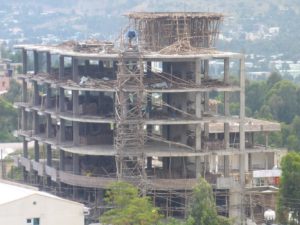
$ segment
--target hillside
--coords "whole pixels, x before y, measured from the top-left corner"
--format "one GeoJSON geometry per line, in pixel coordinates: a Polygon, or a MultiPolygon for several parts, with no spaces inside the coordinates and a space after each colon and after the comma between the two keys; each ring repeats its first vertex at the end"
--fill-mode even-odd
{"type": "Polygon", "coordinates": [[[109,39],[113,39],[127,22],[123,15],[130,11],[211,11],[224,13],[226,17],[223,28],[224,41],[219,41],[219,47],[225,50],[243,51],[247,53],[268,54],[279,54],[283,53],[288,58],[298,59],[300,48],[297,42],[300,37],[300,5],[298,0],[210,0],[209,2],[204,0],[187,0],[183,1],[175,0],[146,0],[142,1],[134,0],[117,0],[113,1],[103,0],[29,0],[25,1],[21,0],[8,1],[0,0],[1,5],[0,14],[0,23],[2,28],[0,31],[0,39],[8,40],[13,40],[13,42],[48,43],[59,42],[63,40],[72,39],[80,40],[90,38],[109,39]],[[279,34],[269,34],[269,29],[273,27],[279,27],[279,34]]]}

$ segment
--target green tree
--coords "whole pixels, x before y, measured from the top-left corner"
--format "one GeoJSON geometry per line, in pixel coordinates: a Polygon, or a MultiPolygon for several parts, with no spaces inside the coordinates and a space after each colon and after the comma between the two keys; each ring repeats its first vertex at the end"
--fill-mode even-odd
{"type": "Polygon", "coordinates": [[[289,81],[283,80],[278,82],[271,88],[266,97],[266,105],[268,105],[269,106],[274,119],[284,122],[289,123],[293,120],[294,117],[297,113],[297,98],[298,100],[297,93],[297,86],[295,85],[291,82],[289,81]]]}
{"type": "Polygon", "coordinates": [[[131,184],[123,182],[114,182],[109,188],[107,196],[105,200],[108,204],[113,206],[114,208],[110,210],[105,212],[100,218],[101,224],[118,225],[149,225],[156,224],[161,217],[159,213],[157,208],[153,207],[148,197],[140,197],[138,189],[131,184]]]}
{"type": "Polygon", "coordinates": [[[222,225],[226,224],[231,225],[232,221],[224,217],[218,216],[216,208],[216,205],[215,200],[213,196],[213,192],[211,187],[209,183],[207,183],[205,179],[201,178],[200,178],[198,183],[196,187],[194,188],[193,193],[191,206],[190,213],[189,224],[196,225],[222,225]]]}
{"type": "Polygon", "coordinates": [[[281,164],[282,172],[278,198],[277,205],[277,218],[281,224],[288,224],[288,215],[290,212],[294,220],[294,224],[300,224],[300,209],[299,205],[300,193],[300,154],[295,152],[289,152],[282,160],[281,164]]]}
{"type": "Polygon", "coordinates": [[[258,112],[264,103],[266,95],[267,89],[266,83],[264,82],[251,82],[250,84],[246,86],[246,92],[245,90],[246,98],[246,106],[250,108],[252,112],[253,113],[258,112]]]}
{"type": "Polygon", "coordinates": [[[270,89],[278,82],[282,80],[282,77],[279,72],[275,71],[273,72],[272,72],[267,80],[267,85],[268,89],[270,89]]]}

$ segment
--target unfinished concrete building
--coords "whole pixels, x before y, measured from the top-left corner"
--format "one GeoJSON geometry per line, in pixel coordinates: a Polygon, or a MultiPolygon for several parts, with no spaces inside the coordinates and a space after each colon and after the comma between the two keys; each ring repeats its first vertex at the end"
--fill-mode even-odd
{"type": "Polygon", "coordinates": [[[271,169],[276,163],[276,151],[268,146],[268,133],[281,130],[279,124],[245,117],[245,89],[244,58],[242,54],[217,51],[215,47],[223,15],[211,13],[134,13],[128,14],[129,25],[115,42],[90,41],[79,43],[71,41],[56,46],[22,45],[15,46],[22,51],[23,59],[22,92],[22,101],[14,104],[20,111],[20,123],[17,135],[23,138],[23,155],[16,158],[15,164],[23,168],[25,181],[57,194],[85,203],[96,211],[101,210],[103,205],[102,198],[108,185],[117,180],[129,181],[140,187],[143,192],[152,197],[153,201],[166,216],[186,216],[189,197],[198,177],[205,177],[214,187],[219,213],[228,216],[245,219],[243,198],[246,188],[252,186],[252,169],[271,169]],[[224,63],[224,69],[217,79],[213,79],[210,75],[211,62],[216,60],[224,63]],[[255,145],[256,135],[264,135],[266,140],[264,145],[255,145]],[[231,115],[230,103],[236,103],[239,108],[236,115],[231,115]],[[34,142],[33,155],[27,146],[30,141],[34,142]],[[233,82],[229,75],[235,75],[239,82],[233,82]],[[215,100],[216,95],[223,96],[221,103],[215,100]],[[233,62],[237,67],[237,71],[231,71],[233,62]],[[33,61],[33,65],[30,69],[29,61],[33,61]],[[125,36],[130,33],[134,32],[134,36],[125,36]]]}

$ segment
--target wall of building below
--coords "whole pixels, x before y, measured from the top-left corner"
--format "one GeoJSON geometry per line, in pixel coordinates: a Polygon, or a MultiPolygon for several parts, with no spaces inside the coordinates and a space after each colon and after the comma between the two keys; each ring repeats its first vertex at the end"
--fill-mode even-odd
{"type": "Polygon", "coordinates": [[[84,216],[83,205],[77,204],[77,203],[45,196],[35,194],[28,197],[17,200],[0,206],[0,224],[18,225],[23,224],[28,224],[26,219],[40,218],[40,225],[56,225],[61,224],[84,225],[84,216]]]}

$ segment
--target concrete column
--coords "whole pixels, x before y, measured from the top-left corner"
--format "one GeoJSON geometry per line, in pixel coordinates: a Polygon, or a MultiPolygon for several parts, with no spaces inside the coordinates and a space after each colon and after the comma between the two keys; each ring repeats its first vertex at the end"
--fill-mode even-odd
{"type": "Polygon", "coordinates": [[[152,94],[150,93],[148,93],[147,98],[147,104],[146,117],[149,118],[150,118],[151,114],[152,106],[152,94]]]}
{"type": "Polygon", "coordinates": [[[23,72],[22,70],[23,74],[27,74],[28,66],[27,68],[27,63],[28,59],[27,50],[23,49],[22,50],[22,62],[23,72]]]}
{"type": "Polygon", "coordinates": [[[37,162],[39,162],[40,157],[39,150],[39,145],[38,141],[35,140],[34,143],[34,160],[37,162]]]}
{"type": "Polygon", "coordinates": [[[77,154],[72,154],[73,158],[73,173],[78,175],[79,173],[80,175],[79,160],[79,155],[77,154]]]}
{"type": "Polygon", "coordinates": [[[102,75],[101,72],[102,74],[104,69],[104,65],[102,60],[101,62],[99,59],[98,64],[99,69],[100,73],[102,78],[103,76],[103,74],[102,75]]]}
{"type": "MultiPolygon", "coordinates": [[[[209,77],[209,60],[204,60],[204,79],[208,79],[209,77]]],[[[204,94],[204,111],[206,111],[206,113],[209,109],[209,94],[210,93],[206,92],[204,94]]]]}
{"type": "Polygon", "coordinates": [[[89,60],[85,60],[84,74],[85,76],[89,76],[89,72],[90,62],[89,60]]]}
{"type": "Polygon", "coordinates": [[[27,102],[27,81],[26,83],[25,79],[22,79],[22,102],[27,102]]]}
{"type": "Polygon", "coordinates": [[[37,74],[39,71],[39,62],[38,53],[35,49],[33,52],[34,67],[34,74],[37,74]]]}
{"type": "Polygon", "coordinates": [[[23,140],[23,156],[24,158],[28,158],[28,141],[25,140],[25,137],[23,140]]]}
{"type": "Polygon", "coordinates": [[[244,203],[244,198],[245,178],[245,160],[246,156],[245,151],[245,132],[244,128],[245,118],[245,60],[243,55],[240,60],[240,89],[241,87],[240,96],[240,123],[239,127],[240,145],[240,153],[241,151],[240,158],[240,174],[241,194],[241,224],[244,225],[246,221],[244,203]]]}
{"type": "Polygon", "coordinates": [[[73,121],[73,143],[75,146],[79,146],[80,143],[79,138],[80,140],[79,133],[79,122],[77,122],[73,121]]]}
{"type": "Polygon", "coordinates": [[[61,119],[60,122],[60,128],[59,132],[60,138],[60,143],[64,142],[65,140],[65,120],[61,119]]]}
{"type": "Polygon", "coordinates": [[[64,76],[64,57],[65,56],[61,55],[59,57],[59,80],[61,80],[64,76]]]}
{"type": "Polygon", "coordinates": [[[152,75],[152,65],[151,61],[147,61],[147,74],[146,72],[147,76],[148,77],[150,78],[152,75]]]}
{"type": "MultiPolygon", "coordinates": [[[[224,137],[225,149],[229,149],[230,147],[230,128],[229,123],[224,123],[224,137]]],[[[227,177],[229,176],[230,172],[230,162],[229,155],[224,155],[224,176],[227,177]]]]}
{"type": "MultiPolygon", "coordinates": [[[[229,149],[230,147],[230,128],[229,123],[224,123],[224,137],[225,149],[229,149]]],[[[227,117],[231,116],[230,115],[229,98],[229,94],[228,92],[224,92],[224,115],[227,117]]],[[[227,84],[229,83],[229,58],[225,58],[224,61],[224,83],[227,84]]],[[[224,155],[224,176],[226,177],[230,175],[230,167],[229,169],[230,160],[228,155],[224,155]]]]}
{"type": "Polygon", "coordinates": [[[46,146],[46,155],[47,159],[46,162],[47,166],[52,166],[52,153],[51,146],[52,145],[48,144],[46,146]]]}
{"type": "Polygon", "coordinates": [[[39,94],[38,85],[37,81],[33,81],[33,105],[36,106],[39,104],[39,94]]]}
{"type": "Polygon", "coordinates": [[[46,72],[49,74],[51,74],[51,56],[50,52],[46,52],[46,72]]]}
{"type": "Polygon", "coordinates": [[[73,114],[74,116],[78,116],[79,114],[79,91],[77,90],[72,90],[72,96],[73,110],[73,114]]]}
{"type": "MultiPolygon", "coordinates": [[[[201,136],[202,138],[201,124],[199,123],[200,124],[196,124],[195,133],[195,147],[196,151],[200,151],[202,150],[202,146],[201,141],[202,143],[201,136]]],[[[195,108],[196,116],[199,119],[203,118],[202,117],[202,93],[200,92],[196,92],[196,101],[195,99],[196,110],[195,108]]],[[[201,85],[201,60],[199,59],[197,59],[195,63],[195,81],[197,85],[201,85]]],[[[197,156],[195,160],[196,168],[196,177],[199,178],[203,172],[202,169],[201,161],[202,161],[200,156],[197,156]]]]}
{"type": "Polygon", "coordinates": [[[39,116],[37,112],[38,111],[33,111],[32,114],[32,123],[33,121],[32,126],[32,128],[34,132],[34,134],[38,134],[39,132],[39,116]]]}
{"type": "Polygon", "coordinates": [[[63,88],[59,88],[59,112],[64,112],[65,110],[65,97],[64,90],[63,88]]]}
{"type": "Polygon", "coordinates": [[[59,170],[64,171],[65,169],[65,152],[63,150],[59,150],[59,170]]]}
{"type": "Polygon", "coordinates": [[[265,148],[268,148],[269,142],[269,133],[267,132],[265,132],[265,148]]]}
{"type": "Polygon", "coordinates": [[[73,81],[77,83],[79,82],[79,75],[78,62],[78,58],[74,57],[72,57],[72,73],[73,81]]]}
{"type": "Polygon", "coordinates": [[[150,170],[152,169],[152,157],[147,157],[147,169],[150,170]]]}
{"type": "Polygon", "coordinates": [[[46,136],[47,138],[51,138],[52,128],[52,121],[51,116],[50,114],[46,114],[46,136]]]}
{"type": "Polygon", "coordinates": [[[27,130],[27,111],[26,113],[25,108],[22,108],[21,111],[21,127],[23,131],[26,130],[27,130]]]}
{"type": "MultiPolygon", "coordinates": [[[[28,159],[28,143],[24,137],[23,140],[23,157],[28,159]]],[[[28,181],[28,173],[25,168],[24,166],[23,169],[23,177],[24,181],[28,181]]]]}
{"type": "Polygon", "coordinates": [[[52,108],[53,106],[51,104],[51,96],[52,92],[50,84],[46,84],[46,109],[52,108]]]}

